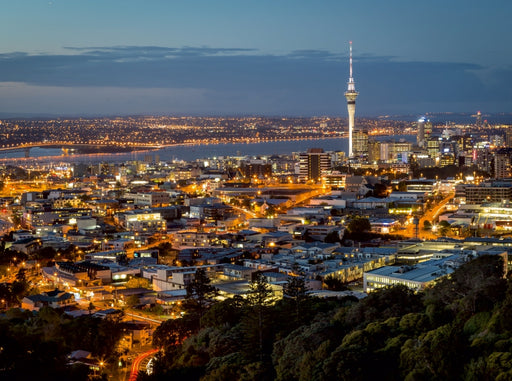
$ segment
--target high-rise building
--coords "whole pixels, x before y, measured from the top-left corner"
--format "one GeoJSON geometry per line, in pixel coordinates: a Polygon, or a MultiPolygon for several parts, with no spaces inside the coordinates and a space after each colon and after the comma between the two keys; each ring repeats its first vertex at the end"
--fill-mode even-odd
{"type": "Polygon", "coordinates": [[[439,162],[439,166],[442,167],[450,166],[455,164],[456,159],[453,153],[441,153],[439,162]]]}
{"type": "Polygon", "coordinates": [[[432,123],[430,120],[425,118],[426,117],[422,117],[418,119],[417,126],[417,135],[416,139],[417,141],[417,145],[422,148],[426,148],[427,142],[427,140],[431,137],[433,128],[432,123]]]}
{"type": "Polygon", "coordinates": [[[353,133],[353,155],[359,157],[367,157],[368,155],[368,131],[366,130],[356,129],[353,133]]]}
{"type": "Polygon", "coordinates": [[[433,127],[433,125],[431,121],[427,119],[425,123],[424,132],[425,140],[427,140],[432,137],[433,127]]]}
{"type": "Polygon", "coordinates": [[[482,115],[480,111],[477,111],[476,118],[476,127],[480,128],[482,125],[482,115]]]}
{"type": "Polygon", "coordinates": [[[330,154],[324,152],[323,148],[312,148],[305,153],[301,153],[299,159],[299,179],[303,181],[307,181],[312,180],[316,182],[320,179],[325,172],[331,168],[331,159],[330,154]]]}
{"type": "Polygon", "coordinates": [[[373,163],[377,163],[381,160],[380,155],[380,142],[378,141],[372,141],[368,143],[368,161],[373,163]]]}
{"type": "Polygon", "coordinates": [[[490,173],[493,169],[492,164],[494,160],[494,156],[492,152],[487,145],[483,146],[475,146],[473,153],[473,162],[478,168],[480,170],[490,173]]]}
{"type": "Polygon", "coordinates": [[[512,148],[512,128],[509,126],[505,131],[505,142],[506,146],[512,148]]]}
{"type": "Polygon", "coordinates": [[[354,153],[353,150],[353,132],[354,128],[355,108],[355,103],[358,93],[355,89],[355,83],[353,78],[352,59],[352,41],[350,41],[350,56],[349,60],[350,68],[350,72],[347,90],[344,95],[345,95],[347,101],[347,105],[349,126],[349,143],[348,158],[352,157],[354,153]]]}
{"type": "Polygon", "coordinates": [[[240,167],[240,171],[243,177],[248,178],[252,178],[254,177],[259,178],[272,177],[272,165],[262,160],[250,160],[241,163],[240,167]]]}
{"type": "Polygon", "coordinates": [[[502,148],[497,151],[494,156],[494,177],[497,179],[512,178],[512,148],[502,148]]]}
{"type": "Polygon", "coordinates": [[[386,163],[401,162],[407,162],[409,154],[412,149],[412,143],[404,141],[395,142],[393,141],[386,142],[381,142],[379,146],[380,148],[380,152],[379,156],[381,161],[386,163]]]}
{"type": "Polygon", "coordinates": [[[464,152],[466,153],[470,153],[472,151],[473,147],[473,137],[469,134],[463,134],[465,135],[454,136],[452,139],[456,141],[457,145],[457,152],[460,154],[464,152]]]}
{"type": "Polygon", "coordinates": [[[426,140],[426,146],[428,154],[432,159],[436,160],[436,163],[440,155],[440,139],[437,137],[430,137],[430,138],[426,140]]]}
{"type": "Polygon", "coordinates": [[[417,136],[416,141],[417,139],[417,145],[420,147],[424,147],[425,145],[425,119],[426,118],[422,117],[418,119],[417,126],[418,130],[417,131],[417,136]]]}

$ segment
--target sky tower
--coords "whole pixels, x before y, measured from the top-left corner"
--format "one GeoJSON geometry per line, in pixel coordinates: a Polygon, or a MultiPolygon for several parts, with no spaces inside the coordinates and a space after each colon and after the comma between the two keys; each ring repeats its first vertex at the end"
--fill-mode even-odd
{"type": "Polygon", "coordinates": [[[352,41],[350,41],[350,75],[348,83],[348,88],[344,95],[345,95],[347,102],[347,106],[349,121],[349,143],[348,158],[353,157],[353,133],[354,127],[355,107],[355,103],[358,93],[355,89],[355,85],[353,77],[352,62],[352,41]]]}

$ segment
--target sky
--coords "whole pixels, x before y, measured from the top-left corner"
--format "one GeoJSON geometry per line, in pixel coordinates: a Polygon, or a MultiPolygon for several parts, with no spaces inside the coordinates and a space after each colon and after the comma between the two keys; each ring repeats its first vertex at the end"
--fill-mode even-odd
{"type": "Polygon", "coordinates": [[[512,2],[503,0],[431,0],[422,2],[399,0],[124,0],[26,0],[20,1],[0,0],[0,114],[55,115],[76,116],[154,114],[166,115],[347,116],[345,92],[349,74],[348,53],[349,41],[353,41],[354,77],[357,92],[356,116],[370,116],[440,112],[512,112],[512,36],[509,25],[512,2]]]}

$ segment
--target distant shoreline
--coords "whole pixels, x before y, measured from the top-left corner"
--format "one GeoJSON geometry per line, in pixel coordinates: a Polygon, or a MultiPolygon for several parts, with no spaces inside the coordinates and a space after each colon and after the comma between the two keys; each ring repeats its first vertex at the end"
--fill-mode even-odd
{"type": "MultiPolygon", "coordinates": [[[[303,142],[323,140],[347,140],[347,137],[339,136],[323,136],[325,137],[291,138],[284,138],[272,140],[252,140],[209,142],[194,143],[190,142],[170,144],[148,147],[134,146],[132,147],[99,145],[91,145],[95,150],[85,152],[74,149],[77,145],[67,144],[51,144],[40,146],[35,145],[32,147],[16,147],[0,150],[0,163],[9,164],[16,162],[30,163],[31,162],[48,162],[52,161],[61,162],[76,162],[92,160],[93,161],[108,160],[117,161],[122,157],[126,157],[126,160],[141,160],[140,155],[149,154],[174,148],[181,149],[190,147],[192,151],[196,151],[196,147],[208,147],[244,145],[250,146],[261,145],[284,142],[303,142]],[[28,149],[34,149],[42,151],[38,156],[37,152],[34,156],[19,156],[1,157],[2,153],[9,155],[9,153],[13,154],[22,152],[28,149]],[[71,152],[67,155],[62,153],[62,148],[68,148],[71,152]],[[53,151],[45,154],[44,150],[53,151]]],[[[414,136],[411,134],[404,134],[402,135],[373,135],[378,139],[403,139],[404,136],[414,136]]],[[[211,156],[233,156],[233,153],[218,153],[211,156]]],[[[207,155],[208,150],[203,151],[198,149],[207,155]]],[[[182,159],[178,153],[176,157],[182,159]]],[[[336,150],[343,151],[343,149],[337,149],[336,150]]],[[[83,147],[86,145],[79,145],[83,147]]]]}
{"type": "MultiPolygon", "coordinates": [[[[185,142],[169,144],[147,146],[143,145],[126,146],[116,145],[81,144],[65,143],[60,144],[56,143],[47,144],[43,143],[28,143],[21,146],[0,148],[0,152],[21,151],[21,150],[37,148],[48,149],[59,149],[66,148],[73,149],[79,152],[78,154],[83,154],[104,153],[108,154],[113,153],[127,153],[139,151],[149,151],[171,147],[190,146],[215,145],[226,144],[250,144],[285,141],[301,141],[327,139],[338,139],[347,138],[346,133],[334,136],[327,135],[323,136],[310,136],[297,138],[293,137],[277,137],[272,139],[244,138],[237,140],[206,141],[202,142],[185,142]]],[[[383,134],[381,135],[370,135],[370,137],[390,136],[383,134]]],[[[411,133],[401,133],[400,136],[405,135],[415,135],[411,133]]],[[[72,157],[77,155],[68,155],[72,157]]]]}

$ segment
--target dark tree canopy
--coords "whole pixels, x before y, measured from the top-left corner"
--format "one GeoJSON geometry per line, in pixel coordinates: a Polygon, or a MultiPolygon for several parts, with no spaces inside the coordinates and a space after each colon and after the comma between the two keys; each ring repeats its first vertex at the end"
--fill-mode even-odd
{"type": "Polygon", "coordinates": [[[371,230],[371,225],[369,220],[370,219],[357,216],[351,219],[347,227],[347,228],[350,233],[363,233],[368,231],[371,230]]]}
{"type": "Polygon", "coordinates": [[[192,319],[196,321],[199,328],[201,328],[201,319],[208,308],[212,303],[213,298],[218,294],[217,289],[211,285],[211,281],[208,277],[203,269],[199,268],[196,271],[194,278],[186,287],[187,293],[184,307],[187,314],[190,314],[192,319]]]}

